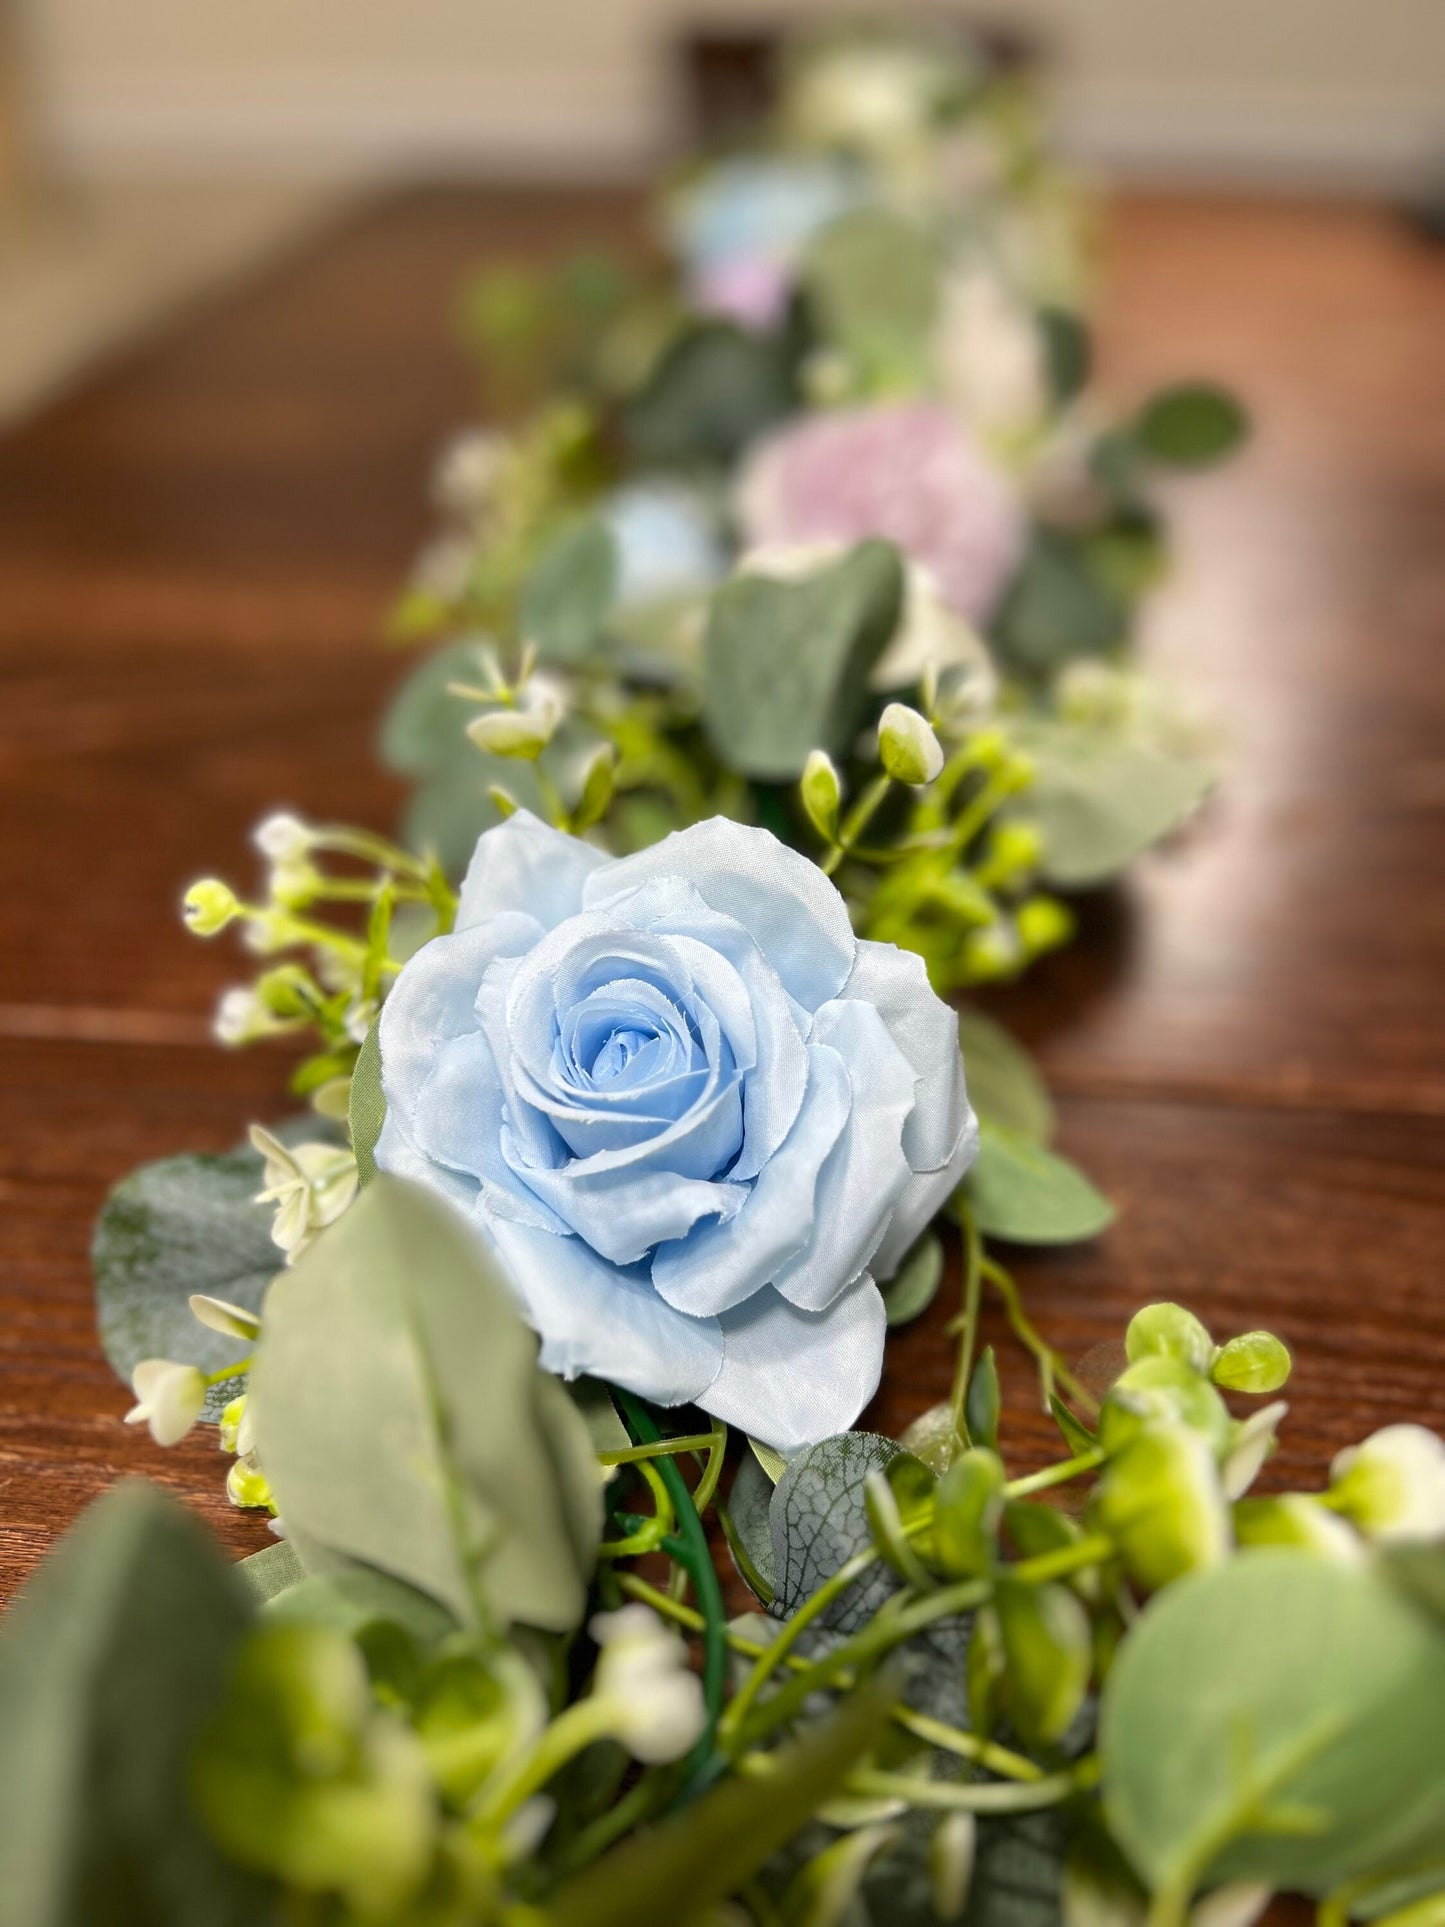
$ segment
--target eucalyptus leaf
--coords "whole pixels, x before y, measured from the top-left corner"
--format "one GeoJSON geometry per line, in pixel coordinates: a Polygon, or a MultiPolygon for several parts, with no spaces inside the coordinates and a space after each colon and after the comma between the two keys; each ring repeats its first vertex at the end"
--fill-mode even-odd
{"type": "Polygon", "coordinates": [[[1034,530],[1025,558],[1002,604],[992,631],[996,652],[1007,667],[1026,674],[1051,673],[1077,657],[1100,655],[1123,640],[1127,630],[1127,609],[1097,572],[1079,541],[1062,531],[1042,528],[1034,530]]]}
{"type": "MultiPolygon", "coordinates": [[[[139,1167],[111,1191],[95,1228],[91,1250],[100,1340],[110,1364],[126,1382],[141,1359],[166,1358],[214,1372],[245,1355],[245,1343],[202,1325],[188,1309],[192,1293],[207,1294],[256,1313],[272,1276],[284,1262],[271,1237],[272,1209],[254,1201],[264,1182],[262,1159],[250,1150],[230,1154],[178,1156],[139,1167]]],[[[242,1379],[228,1378],[208,1390],[202,1416],[214,1420],[244,1386],[242,1379]]]]}
{"type": "Polygon", "coordinates": [[[1034,779],[1022,802],[1022,813],[1041,830],[1044,842],[1043,876],[1064,889],[1096,886],[1128,867],[1140,854],[1179,828],[1196,811],[1215,783],[1215,771],[1200,758],[1166,755],[1103,730],[1037,721],[1019,727],[1016,741],[1034,762],[1034,779]]]}
{"type": "Polygon", "coordinates": [[[470,711],[466,701],[450,693],[449,684],[477,685],[485,676],[481,638],[467,637],[428,654],[407,676],[395,693],[383,719],[378,747],[384,764],[396,773],[416,777],[429,775],[448,765],[458,755],[458,745],[466,745],[465,727],[470,711]]]}
{"type": "Polygon", "coordinates": [[[903,573],[896,549],[872,539],[856,546],[847,556],[801,581],[781,581],[746,573],[727,582],[715,595],[704,642],[704,718],[710,738],[728,763],[745,774],[780,782],[797,777],[814,747],[841,754],[850,744],[866,712],[868,673],[894,634],[901,605],[903,573]]]}
{"type": "Polygon", "coordinates": [[[236,1563],[235,1572],[257,1602],[262,1605],[305,1579],[306,1573],[293,1547],[286,1539],[279,1539],[236,1563]]]}
{"type": "Polygon", "coordinates": [[[943,1273],[944,1256],[941,1242],[935,1233],[927,1230],[908,1252],[894,1277],[882,1286],[887,1325],[891,1328],[909,1323],[925,1311],[936,1296],[943,1273]]]}
{"type": "Polygon", "coordinates": [[[1187,383],[1157,391],[1145,404],[1133,425],[1133,437],[1141,449],[1155,461],[1182,468],[1204,467],[1226,457],[1242,442],[1248,431],[1248,418],[1238,401],[1223,388],[1207,383],[1187,383]]]}
{"type": "Polygon", "coordinates": [[[616,545],[610,531],[598,520],[589,518],[563,529],[542,552],[523,584],[517,617],[523,640],[534,643],[543,658],[566,663],[580,662],[597,647],[616,590],[618,570],[616,545]]]}
{"type": "Polygon", "coordinates": [[[610,1387],[601,1380],[582,1377],[565,1384],[565,1389],[586,1424],[595,1453],[621,1452],[630,1448],[633,1441],[617,1410],[610,1387]]]}
{"type": "Polygon", "coordinates": [[[1054,402],[1061,407],[1073,400],[1087,382],[1091,368],[1092,354],[1088,328],[1081,316],[1074,311],[1060,308],[1044,308],[1039,317],[1044,340],[1046,360],[1054,402]]]}
{"type": "Polygon", "coordinates": [[[958,1012],[959,1037],[969,1098],[980,1120],[1040,1144],[1048,1144],[1054,1132],[1054,1111],[1048,1092],[1029,1054],[995,1021],[967,1005],[958,1012]]]}
{"type": "Polygon", "coordinates": [[[926,372],[928,348],[939,302],[937,250],[919,224],[883,207],[863,207],[844,214],[824,228],[807,249],[800,276],[821,335],[866,369],[898,375],[926,372]]]}
{"type": "Polygon", "coordinates": [[[257,1446],[302,1562],[313,1573],[369,1565],[429,1594],[469,1627],[494,1616],[561,1631],[579,1623],[601,1525],[600,1482],[587,1428],[559,1382],[536,1369],[536,1341],[515,1311],[509,1286],[461,1216],[420,1189],[383,1175],[274,1283],[251,1381],[250,1404],[257,1446]]]}
{"type": "Polygon", "coordinates": [[[664,352],[644,387],[627,408],[623,427],[633,454],[643,462],[665,466],[701,463],[730,467],[753,439],[795,410],[799,397],[787,344],[746,332],[728,322],[704,321],[685,332],[664,352]]]}
{"type": "Polygon", "coordinates": [[[1329,1561],[1297,1548],[1257,1548],[1157,1594],[1120,1648],[1103,1693],[1101,1741],[1106,1808],[1113,1831],[1146,1884],[1186,1896],[1204,1880],[1254,1880],[1314,1894],[1422,1859],[1445,1823],[1445,1630],[1373,1566],[1329,1561]]]}
{"type": "Polygon", "coordinates": [[[456,1619],[429,1596],[384,1573],[360,1566],[331,1574],[304,1576],[272,1597],[266,1608],[268,1617],[297,1620],[324,1625],[356,1639],[378,1625],[401,1627],[422,1649],[434,1645],[456,1629],[456,1619]]]}
{"type": "Polygon", "coordinates": [[[269,1917],[267,1886],[229,1865],[200,1831],[188,1799],[188,1771],[193,1745],[220,1702],[230,1661],[250,1618],[245,1593],[197,1520],[153,1488],[133,1482],[95,1502],[32,1579],[3,1623],[0,1650],[0,1915],[23,1927],[189,1927],[200,1915],[217,1927],[248,1927],[269,1917]]]}
{"type": "Polygon", "coordinates": [[[776,1589],[774,1554],[769,1519],[774,1487],[762,1465],[750,1452],[741,1461],[728,1498],[728,1512],[739,1545],[734,1551],[734,1561],[746,1583],[757,1592],[756,1581],[761,1581],[763,1603],[771,1603],[776,1589]]]}
{"type": "Polygon", "coordinates": [[[1069,1161],[1028,1139],[986,1122],[981,1125],[979,1155],[965,1182],[965,1191],[977,1229],[986,1235],[1026,1244],[1067,1244],[1094,1237],[1113,1223],[1114,1211],[1109,1202],[1069,1161]]]}
{"type": "MultiPolygon", "coordinates": [[[[774,1612],[787,1618],[850,1558],[873,1544],[865,1506],[868,1474],[885,1468],[902,1450],[893,1440],[865,1432],[852,1432],[810,1446],[791,1459],[773,1494],[770,1511],[775,1588],[774,1612]]],[[[847,1633],[863,1625],[898,1585],[894,1574],[882,1564],[861,1578],[821,1615],[819,1626],[847,1633]]]]}
{"type": "Polygon", "coordinates": [[[375,1150],[385,1118],[386,1105],[381,1083],[381,1063],[378,1025],[373,1024],[362,1044],[352,1074],[348,1106],[352,1147],[356,1160],[359,1186],[365,1187],[376,1177],[375,1150]]]}

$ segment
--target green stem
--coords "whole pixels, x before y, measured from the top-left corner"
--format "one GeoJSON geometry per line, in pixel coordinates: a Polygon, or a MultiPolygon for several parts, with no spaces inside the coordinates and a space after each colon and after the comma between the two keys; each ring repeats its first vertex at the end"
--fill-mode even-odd
{"type": "Polygon", "coordinates": [[[980,1302],[983,1253],[981,1239],[969,1207],[960,1199],[959,1218],[964,1244],[964,1275],[962,1320],[950,1408],[953,1432],[958,1438],[966,1438],[965,1409],[977,1338],[980,1302]]]}
{"type": "Polygon", "coordinates": [[[616,1466],[706,1449],[713,1444],[715,1433],[666,1438],[616,1451],[601,1452],[597,1455],[600,1463],[606,1466],[616,1466]]]}
{"type": "MultiPolygon", "coordinates": [[[[683,1791],[694,1788],[711,1774],[726,1683],[727,1663],[724,1610],[720,1586],[697,1507],[674,1458],[666,1457],[656,1463],[677,1519],[678,1537],[664,1541],[664,1548],[686,1566],[692,1578],[705,1625],[703,1632],[703,1687],[707,1718],[703,1733],[684,1766],[683,1791]]],[[[641,1402],[619,1387],[615,1393],[623,1417],[637,1442],[656,1443],[660,1437],[657,1426],[641,1402]]],[[[644,1461],[644,1471],[653,1469],[644,1461]]]]}
{"type": "Polygon", "coordinates": [[[1094,1469],[1105,1461],[1106,1455],[1102,1449],[1095,1449],[1009,1482],[1004,1489],[1006,1498],[1018,1498],[1065,1483],[1094,1469]]]}
{"type": "Polygon", "coordinates": [[[803,1631],[880,1559],[877,1548],[870,1547],[853,1556],[813,1593],[784,1624],[782,1630],[752,1670],[724,1716],[721,1737],[731,1750],[763,1685],[785,1658],[803,1631]]]}
{"type": "Polygon", "coordinates": [[[1034,1811],[1058,1804],[1078,1791],[1080,1781],[1073,1772],[1053,1774],[1030,1782],[1006,1783],[939,1781],[869,1769],[855,1769],[844,1782],[847,1792],[867,1798],[902,1799],[914,1807],[971,1812],[988,1815],[1034,1811]]]}
{"type": "Polygon", "coordinates": [[[1097,1402],[1067,1367],[1062,1358],[1042,1340],[1025,1313],[1017,1285],[1010,1274],[994,1260],[985,1255],[981,1262],[982,1275],[992,1284],[1003,1301],[1006,1319],[1017,1338],[1038,1363],[1044,1410],[1049,1409],[1050,1395],[1056,1383],[1073,1400],[1092,1412],[1097,1412],[1097,1402]]]}

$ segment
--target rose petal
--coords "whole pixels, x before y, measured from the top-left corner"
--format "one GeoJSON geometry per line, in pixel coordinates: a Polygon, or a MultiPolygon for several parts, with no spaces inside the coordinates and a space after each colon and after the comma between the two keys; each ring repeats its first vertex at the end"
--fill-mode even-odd
{"type": "Polygon", "coordinates": [[[653,1261],[652,1280],[664,1299],[692,1315],[726,1312],[770,1281],[812,1236],[818,1174],[847,1122],[852,1096],[847,1073],[836,1050],[817,1044],[809,1049],[809,1082],[800,1112],[788,1137],[759,1174],[742,1209],[726,1223],[700,1224],[683,1240],[660,1247],[653,1261]]]}
{"type": "Polygon", "coordinates": [[[695,1401],[716,1377],[722,1360],[722,1337],[716,1319],[687,1317],[660,1299],[643,1272],[618,1270],[576,1238],[556,1238],[533,1228],[490,1218],[485,1227],[514,1284],[525,1317],[541,1337],[541,1364],[566,1379],[591,1374],[665,1405],[695,1401]]]}
{"type": "Polygon", "coordinates": [[[859,941],[854,968],[842,996],[874,1005],[897,1045],[912,1066],[917,1079],[915,1106],[904,1129],[903,1148],[915,1173],[932,1172],[954,1161],[961,1141],[971,1125],[976,1146],[977,1128],[967,1095],[956,1013],[932,992],[923,958],[890,944],[859,941]]]}
{"type": "Polygon", "coordinates": [[[785,1453],[836,1434],[850,1427],[876,1390],[881,1373],[886,1322],[882,1296],[866,1273],[823,1313],[798,1310],[770,1289],[757,1294],[719,1320],[724,1348],[722,1366],[712,1384],[694,1399],[703,1409],[785,1453]]]}
{"type": "Polygon", "coordinates": [[[835,1047],[847,1070],[853,1095],[848,1121],[819,1174],[814,1210],[814,1230],[806,1246],[774,1276],[774,1288],[793,1305],[812,1311],[828,1306],[869,1266],[913,1174],[902,1149],[903,1132],[914,1101],[915,1075],[875,1009],[861,1002],[841,1001],[824,1006],[815,1020],[814,1038],[835,1047]]]}
{"type": "Polygon", "coordinates": [[[591,873],[583,885],[586,908],[600,910],[635,888],[658,879],[687,879],[708,906],[736,920],[749,931],[791,995],[809,1011],[838,994],[853,965],[856,945],[842,897],[817,866],[764,830],[715,818],[671,834],[650,848],[591,873]]]}
{"type": "Polygon", "coordinates": [[[581,840],[545,825],[529,811],[520,810],[480,836],[461,888],[455,930],[462,931],[482,924],[504,912],[524,911],[547,929],[580,909],[585,881],[596,870],[610,866],[613,859],[581,840]]]}

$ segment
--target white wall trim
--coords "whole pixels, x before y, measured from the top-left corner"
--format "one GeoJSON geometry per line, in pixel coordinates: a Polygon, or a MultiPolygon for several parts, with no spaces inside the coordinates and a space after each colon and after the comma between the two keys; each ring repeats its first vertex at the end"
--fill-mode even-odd
{"type": "MultiPolygon", "coordinates": [[[[485,77],[467,73],[415,74],[379,85],[375,74],[330,75],[324,84],[258,85],[206,76],[95,81],[80,73],[50,102],[43,130],[51,154],[69,169],[140,175],[155,173],[432,176],[503,175],[631,181],[648,175],[667,148],[664,103],[644,87],[640,99],[618,99],[569,75],[521,74],[485,77]]],[[[1292,92],[1225,95],[1207,88],[1165,90],[1077,86],[1063,91],[1057,120],[1063,151],[1110,176],[1205,186],[1251,185],[1308,191],[1394,194],[1417,187],[1442,160],[1440,120],[1427,101],[1377,103],[1292,92]]]]}

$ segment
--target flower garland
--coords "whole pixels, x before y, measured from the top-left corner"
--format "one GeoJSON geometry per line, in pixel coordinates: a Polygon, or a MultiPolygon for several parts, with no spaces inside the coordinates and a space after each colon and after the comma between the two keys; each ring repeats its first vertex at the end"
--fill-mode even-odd
{"type": "Polygon", "coordinates": [[[1049,1100],[1025,1054],[987,1018],[944,997],[1016,973],[1071,934],[1063,891],[1107,878],[1188,816],[1212,780],[1199,737],[1127,659],[1131,615],[1163,549],[1148,472],[1223,454],[1241,420],[1218,390],[1183,387],[1110,420],[1086,397],[1077,223],[1016,83],[914,39],[840,36],[795,60],[770,149],[698,168],[668,200],[676,283],[487,281],[474,302],[492,350],[520,341],[570,387],[511,433],[458,442],[437,478],[449,532],[420,564],[397,627],[442,638],[387,717],[384,751],[418,786],[401,840],[274,815],[256,833],[268,884],[256,902],[208,879],[184,906],[199,936],[237,927],[266,966],[218,1012],[221,1039],[308,1038],[292,1090],[310,1109],[230,1154],[147,1165],[115,1190],[94,1243],[101,1337],[158,1443],[217,1424],[233,1502],[277,1517],[278,1541],[232,1571],[187,1514],[138,1485],[99,1501],[8,1615],[0,1645],[6,1904],[26,1923],[231,1920],[581,1927],[618,1923],[1176,1923],[1252,1919],[1275,1889],[1316,1896],[1322,1920],[1434,1921],[1445,1886],[1445,1444],[1397,1424],[1339,1455],[1322,1490],[1256,1496],[1292,1360],[1267,1332],[1218,1338],[1171,1303],[1135,1315],[1114,1381],[1095,1397],[1038,1336],[989,1240],[1066,1243],[1104,1228],[1110,1206],[1051,1146],[1049,1100]],[[957,1226],[961,1280],[952,1394],[895,1440],[852,1428],[879,1380],[887,1332],[929,1304],[945,1272],[940,1212],[957,1226]],[[1034,1359],[1063,1456],[1026,1473],[1008,1464],[994,1355],[978,1341],[986,1288],[1034,1359]],[[720,1561],[755,1609],[728,1616],[720,1561]]]}

